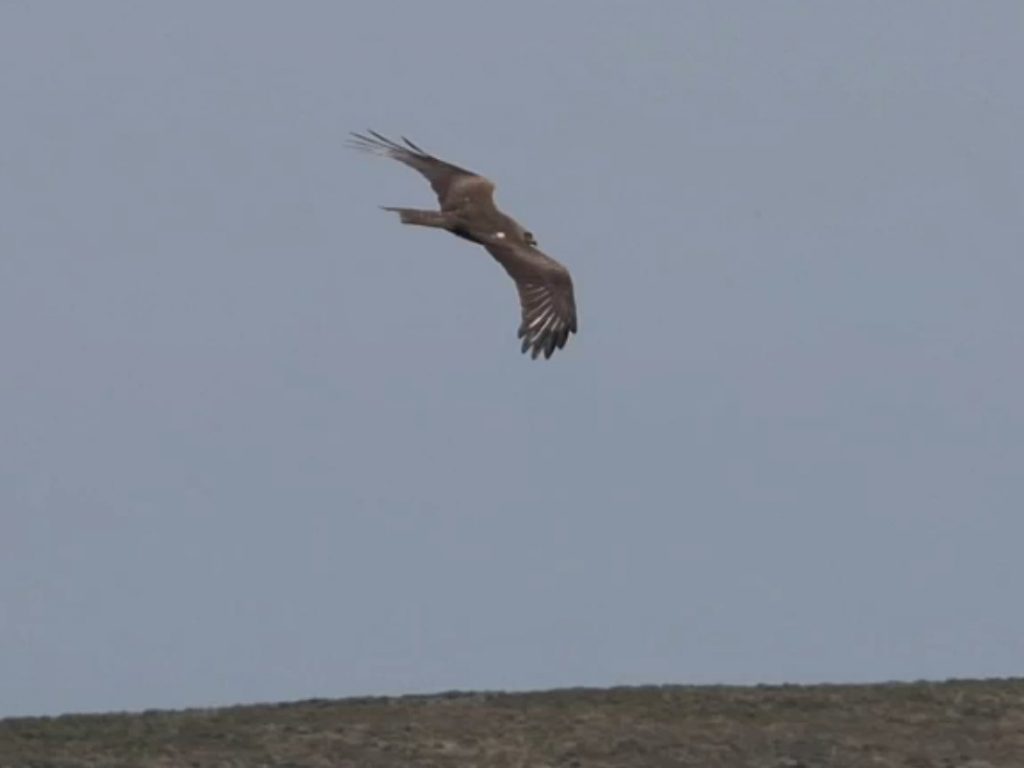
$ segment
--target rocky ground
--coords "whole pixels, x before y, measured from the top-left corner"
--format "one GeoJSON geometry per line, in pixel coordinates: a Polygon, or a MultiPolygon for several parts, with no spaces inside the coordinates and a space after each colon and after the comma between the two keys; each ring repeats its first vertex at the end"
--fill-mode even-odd
{"type": "Polygon", "coordinates": [[[322,700],[201,710],[0,720],[0,766],[46,768],[91,766],[203,768],[218,766],[405,768],[429,766],[600,768],[607,766],[723,768],[888,768],[1024,768],[1024,679],[850,686],[664,687],[562,690],[527,694],[460,693],[394,698],[322,700]]]}

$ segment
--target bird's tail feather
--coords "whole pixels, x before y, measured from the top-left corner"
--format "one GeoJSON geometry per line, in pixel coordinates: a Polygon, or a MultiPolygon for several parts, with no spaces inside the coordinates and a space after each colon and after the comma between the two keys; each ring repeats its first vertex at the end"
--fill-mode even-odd
{"type": "Polygon", "coordinates": [[[405,224],[444,228],[449,228],[451,223],[445,213],[439,211],[412,209],[406,208],[381,206],[383,210],[399,213],[401,222],[405,224]]]}

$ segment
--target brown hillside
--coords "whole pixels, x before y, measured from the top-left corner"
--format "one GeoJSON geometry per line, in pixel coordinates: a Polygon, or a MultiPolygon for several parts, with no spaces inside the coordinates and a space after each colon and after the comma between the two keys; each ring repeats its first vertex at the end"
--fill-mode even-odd
{"type": "Polygon", "coordinates": [[[178,766],[196,768],[237,766],[390,768],[426,766],[601,768],[607,766],[729,768],[888,768],[1024,768],[1024,679],[901,684],[757,687],[657,687],[560,690],[535,694],[459,693],[409,697],[309,701],[203,710],[0,720],[0,766],[45,768],[178,766]]]}

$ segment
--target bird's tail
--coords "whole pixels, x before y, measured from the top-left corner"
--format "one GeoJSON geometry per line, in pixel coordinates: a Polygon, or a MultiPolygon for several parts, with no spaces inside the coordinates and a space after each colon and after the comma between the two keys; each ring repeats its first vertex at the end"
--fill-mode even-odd
{"type": "Polygon", "coordinates": [[[451,227],[451,223],[448,216],[444,213],[440,211],[412,209],[406,208],[381,206],[383,210],[395,212],[399,214],[401,222],[405,224],[444,228],[447,229],[451,227]]]}

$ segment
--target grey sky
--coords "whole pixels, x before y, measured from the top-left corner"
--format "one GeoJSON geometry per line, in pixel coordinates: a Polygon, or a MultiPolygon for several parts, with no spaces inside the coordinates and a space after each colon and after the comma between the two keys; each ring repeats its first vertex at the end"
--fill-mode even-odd
{"type": "Polygon", "coordinates": [[[1018,2],[373,2],[7,2],[0,16],[0,716],[438,690],[661,682],[797,682],[1020,674],[1024,666],[1024,613],[1019,609],[1024,533],[1024,152],[1024,5],[1018,2]],[[496,179],[499,204],[535,232],[543,248],[574,272],[581,331],[548,363],[519,355],[515,288],[485,252],[445,234],[402,227],[376,205],[432,205],[430,189],[411,169],[344,149],[346,131],[368,128],[409,136],[429,150],[496,179]]]}

